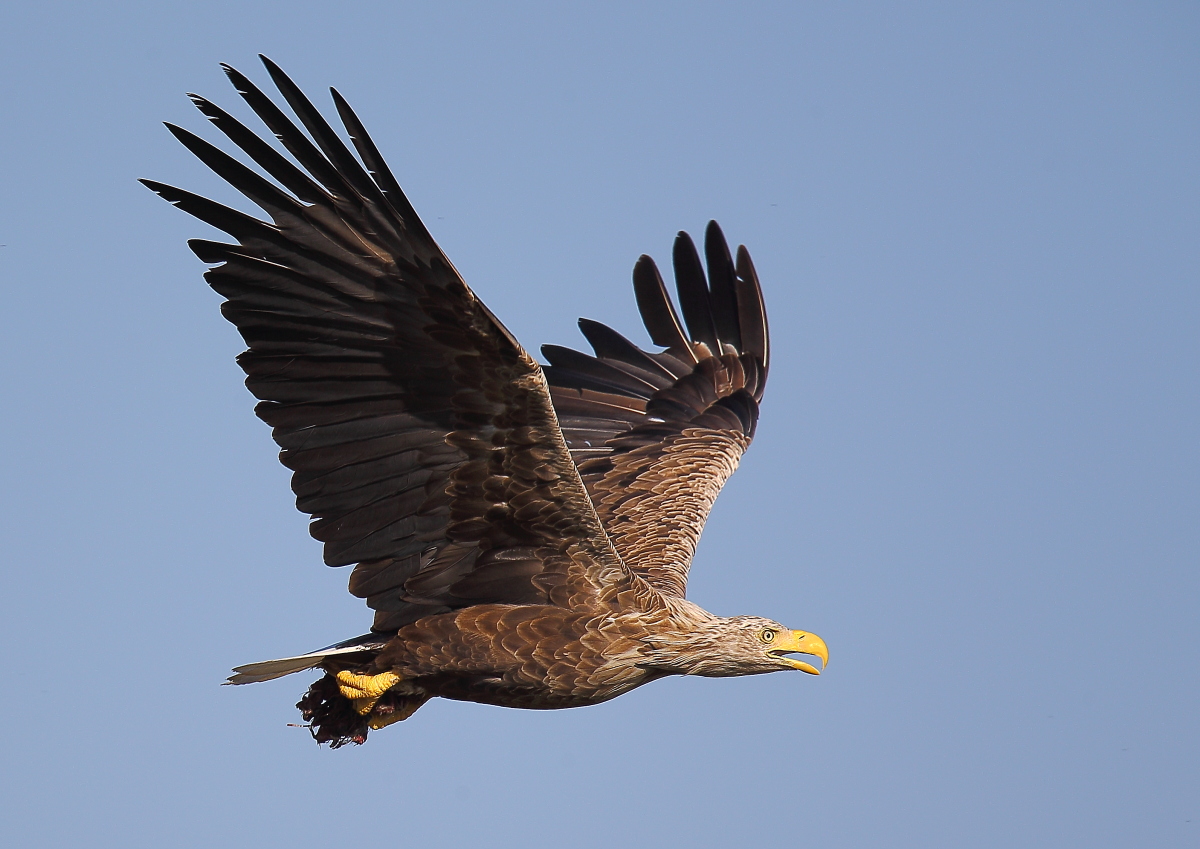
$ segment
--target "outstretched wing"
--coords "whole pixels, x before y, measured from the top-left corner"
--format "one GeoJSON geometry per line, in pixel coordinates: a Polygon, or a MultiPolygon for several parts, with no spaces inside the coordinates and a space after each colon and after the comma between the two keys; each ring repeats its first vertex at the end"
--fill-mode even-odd
{"type": "Polygon", "coordinates": [[[611,594],[638,580],[623,566],[602,529],[561,436],[542,370],[464,283],[425,229],[353,112],[335,90],[333,97],[361,164],[290,79],[264,57],[268,72],[310,135],[306,135],[237,70],[224,68],[237,90],[304,170],[210,102],[192,95],[195,105],[279,186],[184,129],[167,125],[185,146],[271,216],[269,224],[179,189],[146,180],[145,184],[175,205],[238,239],[236,245],[194,239],[189,245],[211,268],[205,278],[226,299],[222,314],[237,326],[249,347],[238,359],[259,402],[255,412],[272,427],[301,510],[312,515],[311,533],[324,543],[324,560],[331,566],[357,564],[349,588],[377,611],[374,629],[387,632],[422,616],[482,602],[572,604],[577,594],[611,594]]]}
{"type": "Polygon", "coordinates": [[[581,318],[579,326],[595,351],[595,357],[559,346],[543,346],[553,401],[568,445],[601,520],[619,554],[630,567],[663,593],[684,596],[688,572],[707,515],[722,486],[735,470],[754,433],[769,362],[768,330],[760,286],[747,250],[738,247],[736,266],[717,222],[708,223],[705,240],[708,281],[692,239],[682,231],[676,239],[673,254],[676,283],[686,327],[680,321],[653,260],[643,254],[633,270],[638,307],[653,342],[667,349],[658,353],[645,352],[607,326],[581,318]]]}

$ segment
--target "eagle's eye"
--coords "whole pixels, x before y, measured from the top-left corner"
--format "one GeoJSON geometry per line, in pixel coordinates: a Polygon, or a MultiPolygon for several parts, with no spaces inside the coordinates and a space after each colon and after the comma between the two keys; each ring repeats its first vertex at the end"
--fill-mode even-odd
{"type": "Polygon", "coordinates": [[[776,631],[768,628],[763,630],[760,634],[760,639],[765,643],[770,643],[776,638],[776,631]]]}

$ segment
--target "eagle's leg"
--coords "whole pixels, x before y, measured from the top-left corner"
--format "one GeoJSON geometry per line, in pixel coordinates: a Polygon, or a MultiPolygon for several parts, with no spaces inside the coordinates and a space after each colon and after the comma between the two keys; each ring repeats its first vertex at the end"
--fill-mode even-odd
{"type": "Polygon", "coordinates": [[[375,675],[360,675],[345,669],[337,673],[336,678],[342,695],[353,702],[356,712],[364,716],[369,715],[381,696],[389,689],[397,684],[403,679],[394,672],[385,672],[375,675]]]}

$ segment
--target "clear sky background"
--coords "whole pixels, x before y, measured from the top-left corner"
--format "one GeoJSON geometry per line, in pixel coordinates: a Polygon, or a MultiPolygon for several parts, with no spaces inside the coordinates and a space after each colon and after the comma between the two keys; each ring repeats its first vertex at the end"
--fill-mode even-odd
{"type": "Polygon", "coordinates": [[[1194,3],[339,3],[207,1],[203,3],[8,3],[0,14],[0,226],[3,586],[0,619],[6,657],[0,704],[0,844],[25,847],[420,846],[1192,847],[1200,843],[1200,156],[1200,9],[1194,3]],[[165,180],[229,203],[236,197],[159,126],[165,119],[217,138],[183,94],[195,90],[244,115],[217,63],[230,62],[266,86],[256,52],[275,58],[324,109],[332,83],[353,103],[429,226],[468,281],[525,344],[583,344],[573,321],[588,315],[642,340],[629,274],[642,251],[667,262],[677,229],[699,234],[710,217],[753,251],[774,331],[772,370],[757,441],[715,509],[698,554],[689,597],[718,614],[758,613],[823,635],[832,650],[828,674],[661,681],[600,707],[541,713],[438,701],[358,748],[318,750],[292,707],[313,675],[242,688],[218,687],[232,665],[309,650],[364,631],[370,613],[344,590],[348,571],[325,569],[233,358],[243,348],[184,240],[214,232],[150,194],[134,178],[165,180]]]}

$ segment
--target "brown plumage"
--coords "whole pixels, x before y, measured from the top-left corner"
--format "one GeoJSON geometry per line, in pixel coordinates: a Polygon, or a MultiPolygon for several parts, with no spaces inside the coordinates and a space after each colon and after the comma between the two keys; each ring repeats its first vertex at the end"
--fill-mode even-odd
{"type": "Polygon", "coordinates": [[[704,262],[684,232],[676,240],[673,257],[682,322],[650,257],[642,256],[633,271],[637,302],[651,339],[665,351],[645,352],[603,324],[580,320],[595,357],[553,345],[542,348],[549,365],[540,367],[464,283],[422,224],[353,112],[335,90],[332,95],[358,159],[282,71],[264,57],[268,71],[308,136],[237,70],[224,68],[236,88],[301,168],[209,101],[191,96],[200,110],[275,183],[185,130],[167,125],[178,140],[271,216],[269,224],[161,182],[143,181],[163,198],[236,238],[238,245],[193,239],[189,246],[212,267],[205,275],[249,347],[238,359],[292,476],[292,487],[330,566],[354,565],[349,588],[376,612],[371,633],[310,654],[238,667],[230,683],[249,683],[319,666],[325,673],[298,704],[319,742],[362,742],[369,731],[406,717],[433,695],[531,709],[596,704],[666,674],[735,675],[815,667],[791,654],[828,655],[820,638],[756,617],[717,618],[684,599],[687,572],[710,507],[753,436],[769,360],[767,327],[758,280],[744,247],[733,258],[715,221],[705,231],[704,262]]]}

